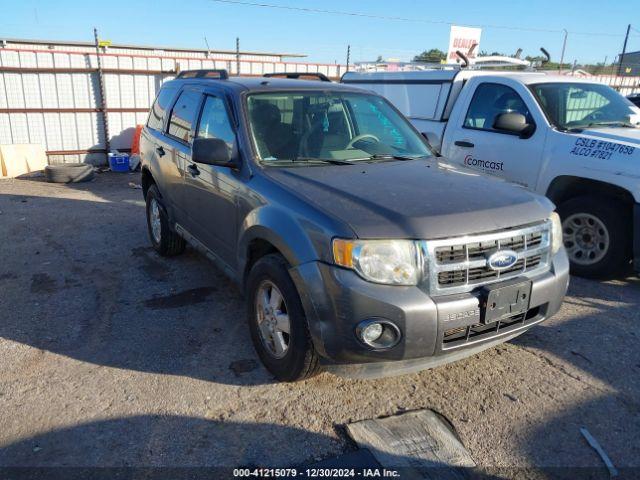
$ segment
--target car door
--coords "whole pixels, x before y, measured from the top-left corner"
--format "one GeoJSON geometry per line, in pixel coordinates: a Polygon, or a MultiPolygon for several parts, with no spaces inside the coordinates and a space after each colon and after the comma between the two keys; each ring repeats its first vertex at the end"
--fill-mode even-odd
{"type": "Polygon", "coordinates": [[[171,86],[164,86],[159,93],[150,111],[146,126],[143,130],[140,144],[141,148],[141,156],[149,166],[163,198],[165,206],[171,213],[172,218],[177,219],[181,216],[179,201],[179,192],[184,181],[182,167],[175,163],[165,132],[165,128],[171,108],[178,94],[178,88],[171,88],[171,86]]]}
{"type": "Polygon", "coordinates": [[[455,118],[451,118],[447,129],[453,129],[446,134],[448,138],[444,155],[455,163],[460,163],[470,168],[506,179],[529,188],[535,188],[542,159],[546,132],[545,123],[525,86],[516,83],[509,85],[498,80],[476,82],[475,86],[469,82],[466,100],[468,108],[459,109],[458,114],[455,118]],[[524,115],[533,132],[525,136],[494,129],[494,123],[498,115],[512,112],[524,115]]]}
{"type": "MultiPolygon", "coordinates": [[[[162,160],[164,170],[171,170],[171,176],[176,179],[171,186],[171,205],[176,213],[176,222],[182,225],[188,221],[187,205],[185,199],[185,171],[191,156],[191,144],[194,124],[199,111],[202,94],[201,90],[195,86],[186,86],[181,90],[170,111],[163,137],[164,141],[157,146],[156,153],[162,160]]],[[[162,176],[169,172],[163,172],[162,176]]]]}
{"type": "MultiPolygon", "coordinates": [[[[190,233],[203,243],[212,253],[221,259],[228,265],[233,265],[235,261],[237,237],[237,222],[236,193],[240,187],[237,171],[229,167],[208,165],[196,163],[189,158],[187,162],[185,177],[185,196],[189,222],[190,233]]],[[[229,106],[222,94],[206,93],[202,105],[198,124],[195,130],[195,138],[218,138],[224,140],[232,151],[237,151],[236,135],[229,106]]]]}

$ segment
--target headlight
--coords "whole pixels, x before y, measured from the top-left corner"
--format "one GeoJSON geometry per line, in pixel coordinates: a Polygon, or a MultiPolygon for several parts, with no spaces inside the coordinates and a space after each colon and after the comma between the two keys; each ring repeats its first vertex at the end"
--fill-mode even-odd
{"type": "Polygon", "coordinates": [[[553,256],[559,251],[563,244],[563,232],[561,219],[557,213],[553,212],[549,218],[551,225],[551,249],[553,256]]]}
{"type": "Polygon", "coordinates": [[[420,255],[416,242],[409,240],[356,240],[334,239],[332,244],[334,260],[337,265],[355,270],[360,276],[369,281],[377,283],[396,285],[416,285],[421,278],[420,255]]]}

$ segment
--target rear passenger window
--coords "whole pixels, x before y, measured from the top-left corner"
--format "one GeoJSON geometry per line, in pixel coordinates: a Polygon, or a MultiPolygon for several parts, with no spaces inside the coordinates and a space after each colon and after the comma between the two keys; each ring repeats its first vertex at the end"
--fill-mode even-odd
{"type": "Polygon", "coordinates": [[[525,103],[516,91],[505,85],[489,83],[484,83],[477,87],[467,113],[464,123],[464,127],[493,131],[494,122],[497,116],[503,113],[520,113],[525,116],[528,122],[532,123],[531,116],[525,103]]]}
{"type": "Polygon", "coordinates": [[[168,134],[184,142],[189,142],[189,136],[194,119],[195,119],[201,96],[201,92],[186,90],[181,93],[172,110],[168,130],[168,134]]]}
{"type": "Polygon", "coordinates": [[[207,96],[206,98],[197,132],[197,137],[202,138],[218,138],[224,140],[231,148],[235,140],[235,135],[223,100],[217,97],[207,96]]]}
{"type": "Polygon", "coordinates": [[[148,118],[147,125],[150,128],[161,131],[163,126],[163,120],[165,112],[174,96],[176,91],[175,89],[163,88],[159,93],[152,107],[148,118]]]}

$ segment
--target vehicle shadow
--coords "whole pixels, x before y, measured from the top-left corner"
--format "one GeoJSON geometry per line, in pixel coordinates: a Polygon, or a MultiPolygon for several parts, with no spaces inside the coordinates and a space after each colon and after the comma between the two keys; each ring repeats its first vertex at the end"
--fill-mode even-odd
{"type": "Polygon", "coordinates": [[[227,467],[290,466],[300,463],[314,463],[313,452],[300,451],[300,446],[313,444],[315,450],[335,451],[335,439],[302,429],[271,424],[230,422],[175,415],[139,415],[134,416],[101,420],[54,430],[4,446],[0,450],[0,467],[227,467]]]}
{"type": "MultiPolygon", "coordinates": [[[[200,418],[174,415],[140,415],[96,421],[51,431],[15,442],[0,448],[0,477],[13,479],[40,478],[68,480],[79,479],[155,479],[180,480],[248,478],[255,477],[313,478],[324,477],[338,478],[326,473],[307,473],[306,468],[337,468],[380,469],[379,473],[367,475],[376,478],[383,477],[382,466],[375,458],[375,451],[359,450],[353,446],[346,454],[334,455],[319,462],[313,451],[335,451],[335,439],[299,428],[263,423],[240,423],[208,420],[200,418]],[[238,468],[282,468],[295,469],[297,474],[236,475],[232,471],[238,468]]],[[[440,462],[427,464],[409,456],[384,454],[385,468],[400,468],[395,478],[414,479],[464,480],[469,479],[487,480],[505,478],[501,475],[489,474],[479,469],[459,468],[440,462]]],[[[347,474],[346,477],[360,477],[362,473],[347,474]]]]}
{"type": "Polygon", "coordinates": [[[128,183],[139,184],[139,175],[98,175],[96,182],[72,185],[57,185],[34,181],[18,181],[14,193],[0,195],[0,259],[0,311],[8,313],[0,324],[1,337],[86,362],[119,368],[184,376],[230,384],[244,385],[270,383],[274,380],[261,365],[253,349],[247,327],[244,303],[237,288],[212,264],[192,249],[177,257],[165,259],[154,252],[148,240],[142,191],[129,187],[128,183]]]}

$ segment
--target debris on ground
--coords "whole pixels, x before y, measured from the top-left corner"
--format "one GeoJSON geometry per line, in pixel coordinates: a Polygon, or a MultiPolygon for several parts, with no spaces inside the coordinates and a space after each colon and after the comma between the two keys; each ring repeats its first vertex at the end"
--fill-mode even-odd
{"type": "Polygon", "coordinates": [[[425,409],[379,419],[364,420],[347,425],[347,432],[360,448],[368,449],[379,463],[387,468],[404,468],[415,469],[416,478],[421,478],[420,473],[437,467],[440,474],[447,478],[464,478],[463,470],[477,466],[471,456],[459,439],[452,426],[443,416],[432,410],[425,409]]]}
{"type": "Polygon", "coordinates": [[[603,461],[609,472],[610,477],[614,477],[618,476],[618,471],[615,467],[605,451],[600,445],[599,443],[590,433],[585,427],[581,427],[580,431],[589,444],[599,455],[603,461]]]}

